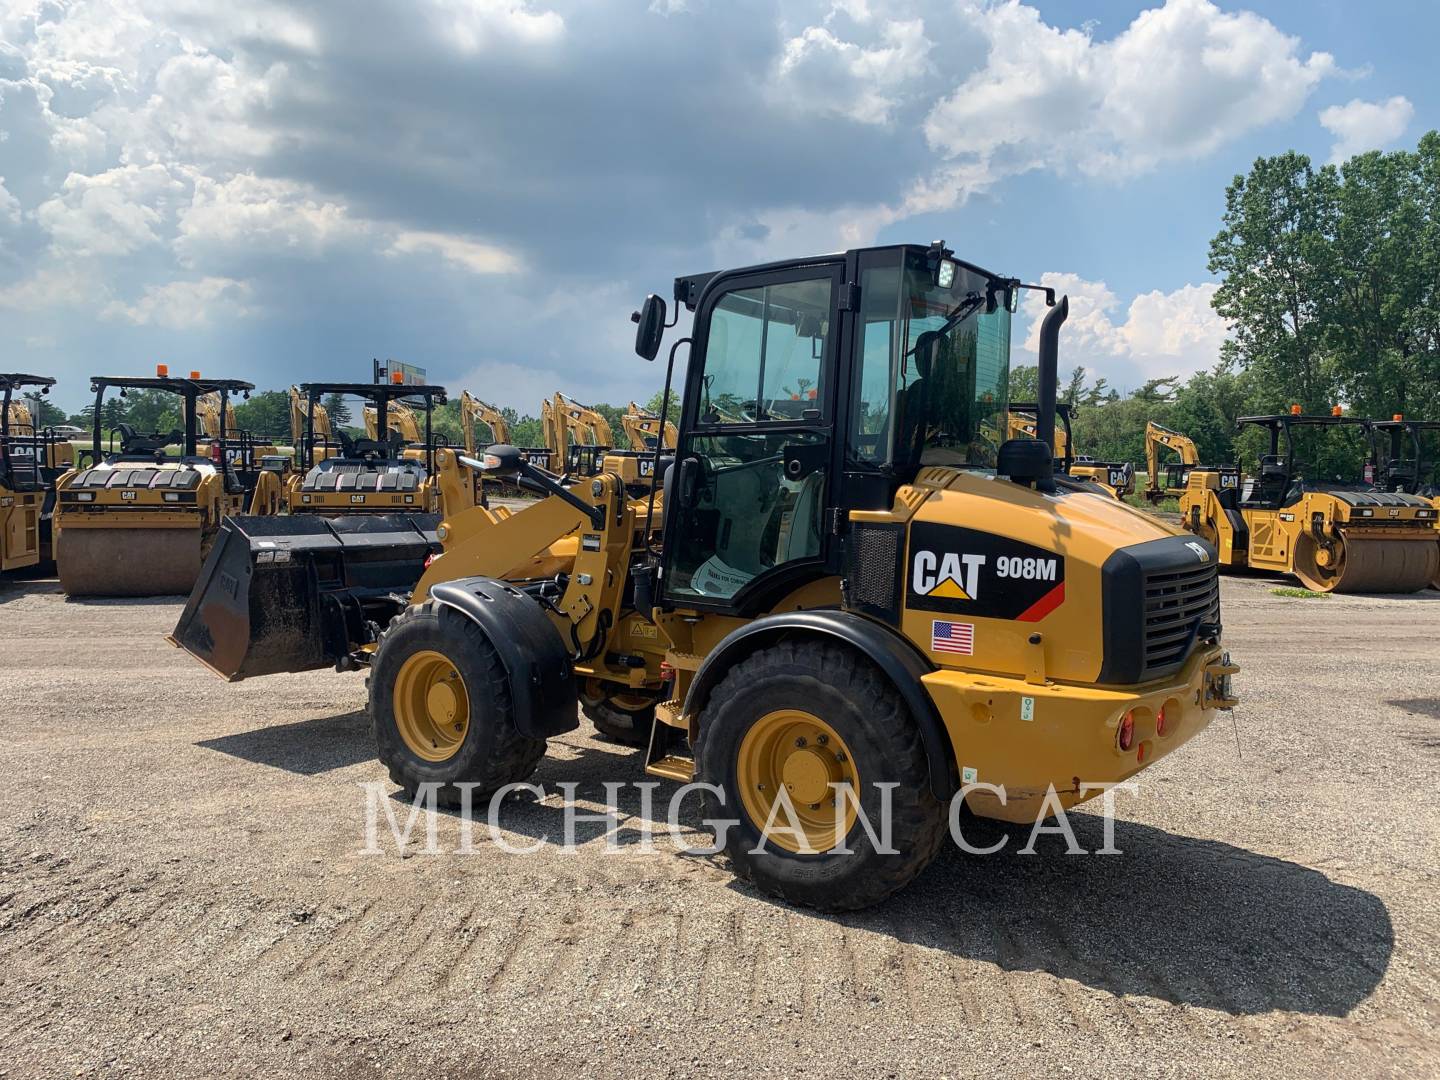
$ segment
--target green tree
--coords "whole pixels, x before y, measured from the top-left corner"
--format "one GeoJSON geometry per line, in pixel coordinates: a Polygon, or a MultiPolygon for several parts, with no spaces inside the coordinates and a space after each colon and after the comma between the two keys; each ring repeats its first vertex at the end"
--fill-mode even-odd
{"type": "Polygon", "coordinates": [[[1009,396],[1010,402],[1032,402],[1038,400],[1039,388],[1038,365],[1021,365],[1010,368],[1009,396]]]}
{"type": "Polygon", "coordinates": [[[1335,399],[1337,385],[1325,362],[1326,315],[1334,309],[1333,251],[1329,243],[1336,227],[1339,175],[1331,165],[1315,170],[1307,156],[1291,152],[1257,160],[1246,176],[1236,176],[1228,188],[1221,228],[1210,244],[1209,269],[1223,279],[1213,301],[1216,311],[1232,324],[1232,336],[1223,347],[1224,358],[1257,373],[1274,407],[1293,400],[1310,410],[1320,410],[1335,399]]]}
{"type": "Polygon", "coordinates": [[[322,403],[328,415],[332,428],[350,428],[353,423],[353,416],[349,403],[344,395],[339,393],[332,393],[324,396],[322,403]]]}
{"type": "Polygon", "coordinates": [[[234,403],[235,418],[239,428],[259,438],[272,441],[288,441],[290,436],[289,423],[289,402],[287,393],[279,391],[260,391],[252,394],[248,401],[242,400],[234,403]]]}

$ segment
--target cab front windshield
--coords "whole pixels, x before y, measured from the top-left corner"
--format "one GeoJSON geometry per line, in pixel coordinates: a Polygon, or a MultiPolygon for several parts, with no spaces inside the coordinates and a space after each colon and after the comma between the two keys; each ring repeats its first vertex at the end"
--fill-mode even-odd
{"type": "Polygon", "coordinates": [[[992,278],[960,263],[948,289],[937,284],[935,271],[922,252],[906,251],[901,267],[877,265],[862,270],[861,297],[863,336],[857,374],[859,402],[850,458],[856,464],[868,463],[906,474],[923,465],[994,469],[999,445],[1004,441],[1008,398],[1011,315],[997,291],[995,311],[986,311],[992,278]]]}

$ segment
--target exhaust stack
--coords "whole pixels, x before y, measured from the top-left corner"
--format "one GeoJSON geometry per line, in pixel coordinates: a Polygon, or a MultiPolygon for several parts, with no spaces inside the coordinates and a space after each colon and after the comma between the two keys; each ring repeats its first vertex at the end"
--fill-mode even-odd
{"type": "Polygon", "coordinates": [[[1038,361],[1037,439],[1049,448],[1053,458],[1055,444],[1057,391],[1058,385],[1058,338],[1060,329],[1068,316],[1068,295],[1061,297],[1057,304],[1047,312],[1040,331],[1038,361]]]}

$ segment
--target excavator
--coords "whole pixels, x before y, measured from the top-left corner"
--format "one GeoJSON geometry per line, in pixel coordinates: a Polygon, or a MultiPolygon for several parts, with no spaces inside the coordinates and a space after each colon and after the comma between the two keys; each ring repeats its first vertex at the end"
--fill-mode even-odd
{"type": "Polygon", "coordinates": [[[31,387],[44,396],[56,382],[53,378],[23,373],[0,373],[0,573],[38,567],[52,562],[52,525],[57,479],[73,466],[74,452],[68,440],[49,429],[39,427],[23,399],[16,399],[15,393],[31,387]]]}
{"type": "Polygon", "coordinates": [[[560,459],[566,471],[573,474],[586,476],[598,474],[603,459],[614,447],[613,431],[605,417],[591,407],[582,405],[557,390],[553,400],[554,413],[559,420],[558,428],[563,432],[560,445],[565,451],[560,459]]]}
{"type": "MultiPolygon", "coordinates": [[[[1436,528],[1440,531],[1440,421],[1406,419],[1403,413],[1395,413],[1390,421],[1377,421],[1372,424],[1371,462],[1367,468],[1369,478],[1381,491],[1400,492],[1428,499],[1436,512],[1436,528]]],[[[1430,588],[1440,590],[1440,575],[1430,582],[1430,588]]]]}
{"type": "Polygon", "coordinates": [[[662,423],[660,417],[631,400],[622,418],[622,425],[631,450],[637,452],[653,451],[658,441],[665,449],[674,449],[677,444],[677,432],[674,424],[668,420],[662,423]]]}
{"type": "Polygon", "coordinates": [[[1338,405],[1327,415],[1307,415],[1295,404],[1288,413],[1241,417],[1238,428],[1254,427],[1268,435],[1268,448],[1260,456],[1257,473],[1240,484],[1226,483],[1227,471],[1190,465],[1180,501],[1181,525],[1217,549],[1222,567],[1248,567],[1293,575],[1314,592],[1408,593],[1426,588],[1440,570],[1440,547],[1435,541],[1437,509],[1422,496],[1379,490],[1365,479],[1358,464],[1366,450],[1354,451],[1341,440],[1349,434],[1367,442],[1372,420],[1345,416],[1338,405]]]}
{"type": "MultiPolygon", "coordinates": [[[[1071,452],[1074,445],[1072,421],[1077,406],[1060,401],[1056,406],[1056,415],[1060,425],[1056,431],[1056,457],[1064,473],[1075,479],[1095,483],[1113,498],[1122,500],[1134,490],[1134,468],[1129,462],[1100,462],[1086,455],[1076,455],[1071,452]]],[[[1031,402],[1011,403],[1008,418],[1009,438],[1035,438],[1038,404],[1031,402]]]]}
{"type": "MultiPolygon", "coordinates": [[[[473,397],[467,392],[462,392],[462,422],[467,453],[473,456],[482,449],[476,437],[476,425],[483,423],[490,429],[491,439],[485,446],[497,443],[510,444],[510,427],[502,411],[473,397]]],[[[558,442],[551,403],[548,399],[542,403],[542,429],[545,435],[546,446],[522,448],[527,461],[541,468],[548,469],[553,461],[562,461],[565,455],[556,449],[558,442]]]]}
{"type": "Polygon", "coordinates": [[[379,758],[403,792],[466,807],[532,775],[550,739],[575,729],[586,696],[653,715],[644,768],[652,777],[705,784],[702,813],[738,875],[791,902],[834,911],[875,904],[910,883],[941,849],[954,799],[983,815],[1031,822],[1080,803],[1173,753],[1236,702],[1222,636],[1216,558],[1211,546],[1053,470],[1058,340],[1069,302],[1049,290],[1040,340],[1039,439],[989,439],[1006,421],[1011,319],[1024,283],[960,260],[939,243],[869,248],[676,278],[674,321],[656,294],[635,313],[637,354],[653,361],[684,308],[694,313],[692,333],[670,346],[662,415],[679,352],[687,348],[677,449],[650,451],[665,498],[632,499],[606,459],[594,477],[556,476],[528,464],[516,447],[490,446],[478,464],[542,497],[504,519],[481,507],[447,517],[408,597],[375,574],[375,552],[250,542],[233,526],[188,602],[170,639],[228,679],[324,667],[368,670],[369,716],[379,758]]]}
{"type": "Polygon", "coordinates": [[[1232,465],[1201,465],[1195,442],[1187,436],[1148,420],[1145,433],[1147,476],[1145,498],[1154,505],[1168,498],[1179,498],[1187,488],[1190,474],[1193,470],[1216,473],[1215,484],[1221,492],[1240,488],[1240,468],[1232,465]],[[1172,451],[1179,456],[1179,461],[1161,464],[1161,453],[1166,450],[1172,451]]]}
{"type": "Polygon", "coordinates": [[[162,363],[153,377],[93,376],[90,384],[95,397],[91,448],[81,452],[81,463],[58,478],[54,519],[56,560],[61,588],[69,596],[137,596],[188,593],[195,582],[203,560],[225,517],[251,513],[258,520],[278,503],[278,478],[253,466],[253,459],[233,462],[226,457],[223,441],[209,443],[208,453],[200,453],[200,398],[217,393],[222,416],[232,394],[247,394],[255,386],[242,380],[204,378],[195,370],[187,378],[173,377],[162,363]],[[130,390],[162,391],[178,397],[183,427],[166,432],[140,432],[128,423],[119,422],[106,447],[102,429],[105,394],[114,389],[123,396],[130,390]],[[179,449],[179,456],[170,457],[170,447],[179,449]]]}

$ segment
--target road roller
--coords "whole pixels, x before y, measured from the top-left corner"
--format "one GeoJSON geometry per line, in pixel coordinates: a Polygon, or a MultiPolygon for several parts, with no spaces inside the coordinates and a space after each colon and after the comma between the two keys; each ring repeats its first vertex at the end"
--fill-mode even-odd
{"type": "Polygon", "coordinates": [[[460,464],[460,447],[452,447],[432,430],[433,409],[447,402],[445,387],[394,381],[369,383],[304,383],[292,389],[292,424],[298,428],[294,471],[288,476],[286,502],[290,513],[323,516],[444,515],[475,505],[476,493],[471,473],[460,464]],[[350,434],[327,413],[321,400],[334,396],[358,400],[367,430],[364,437],[350,434]]]}
{"type": "MultiPolygon", "coordinates": [[[[668,476],[662,503],[631,499],[608,454],[595,476],[556,476],[527,463],[518,447],[490,446],[481,467],[542,497],[505,519],[477,506],[447,519],[408,597],[384,589],[381,574],[418,571],[420,546],[408,537],[387,564],[372,545],[273,541],[238,549],[193,592],[171,639],[227,678],[332,666],[368,669],[369,719],[380,762],[410,798],[426,790],[448,805],[485,798],[533,775],[551,740],[577,728],[579,708],[597,701],[653,717],[642,762],[649,776],[704,785],[704,817],[737,874],[789,902],[836,910],[875,904],[911,882],[940,851],[957,798],[986,816],[1031,822],[1080,803],[1172,754],[1234,703],[1213,549],[1151,516],[1052,471],[1059,332],[1069,303],[1052,292],[1040,334],[1039,439],[1004,439],[1012,320],[1023,283],[960,260],[939,243],[862,249],[676,278],[673,299],[694,314],[692,335],[671,344],[668,372],[688,344],[677,449],[651,449],[652,473],[668,476]]],[[[653,361],[676,320],[653,293],[636,314],[636,352],[653,361]]]]}
{"type": "Polygon", "coordinates": [[[21,395],[27,387],[43,396],[55,382],[54,378],[23,373],[0,373],[0,573],[44,566],[52,560],[52,524],[56,481],[73,465],[73,448],[67,439],[48,428],[40,426],[21,395]]]}
{"type": "Polygon", "coordinates": [[[56,559],[61,589],[69,596],[144,596],[188,593],[225,516],[264,511],[273,505],[278,480],[259,467],[254,455],[241,452],[254,444],[250,437],[212,440],[200,452],[201,397],[217,394],[220,415],[225,415],[231,395],[248,395],[254,384],[240,380],[203,378],[194,370],[186,378],[171,376],[167,365],[158,365],[155,377],[94,376],[90,384],[95,397],[91,448],[81,451],[79,465],[58,478],[55,517],[56,559]],[[165,432],[141,432],[125,421],[104,432],[105,399],[107,392],[159,391],[177,396],[182,427],[165,432]]]}
{"type": "Polygon", "coordinates": [[[1268,435],[1268,448],[1260,455],[1256,474],[1244,478],[1239,486],[1224,486],[1224,470],[1191,467],[1180,501],[1183,526],[1217,548],[1222,566],[1269,570],[1295,576],[1310,590],[1329,593],[1410,593],[1426,588],[1440,569],[1440,548],[1435,539],[1436,508],[1426,498],[1397,491],[1382,491],[1366,479],[1364,464],[1371,421],[1344,415],[1338,406],[1328,415],[1307,415],[1294,405],[1289,413],[1239,418],[1237,430],[1253,427],[1268,435]]]}
{"type": "MultiPolygon", "coordinates": [[[[1401,413],[1395,413],[1390,421],[1380,421],[1373,424],[1372,455],[1373,482],[1383,490],[1403,492],[1428,499],[1435,510],[1440,511],[1440,420],[1409,420],[1401,413]]],[[[1440,574],[1431,583],[1431,587],[1440,590],[1440,574]]],[[[1436,520],[1437,542],[1440,542],[1440,520],[1436,520]]]]}

